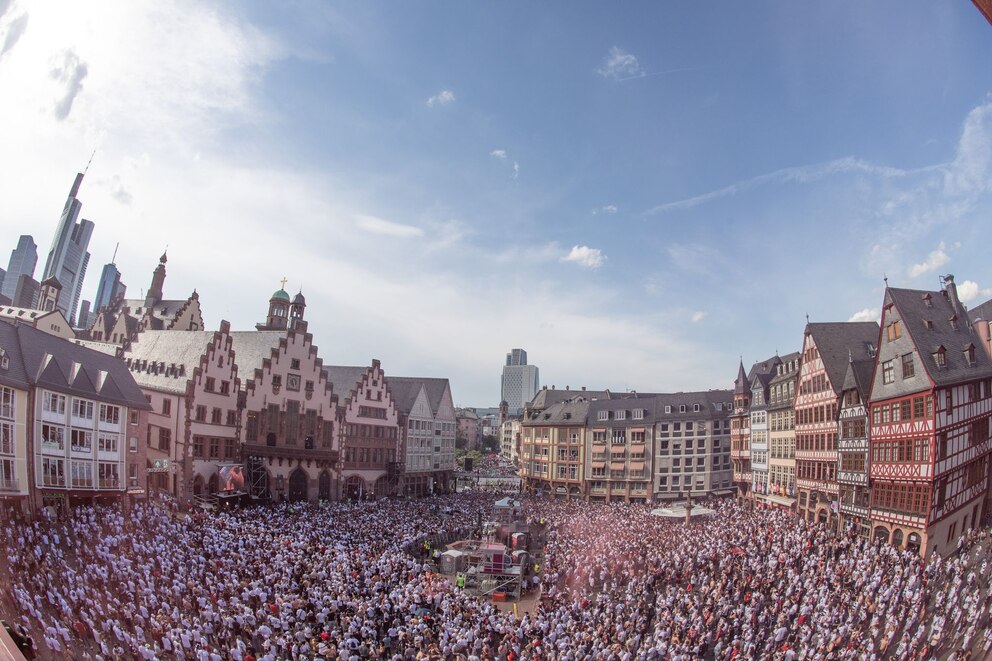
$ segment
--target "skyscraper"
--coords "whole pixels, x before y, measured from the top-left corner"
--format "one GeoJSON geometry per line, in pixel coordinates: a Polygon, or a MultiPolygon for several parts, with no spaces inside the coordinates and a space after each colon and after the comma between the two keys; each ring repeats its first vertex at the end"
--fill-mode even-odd
{"type": "Polygon", "coordinates": [[[104,265],[101,275],[96,296],[92,308],[92,312],[96,313],[109,305],[112,300],[126,292],[126,287],[121,281],[121,275],[114,262],[104,265]]]}
{"type": "Polygon", "coordinates": [[[537,366],[527,364],[527,352],[522,349],[514,349],[506,355],[506,362],[503,368],[501,383],[501,398],[508,403],[508,411],[517,416],[521,413],[525,404],[533,399],[540,387],[539,382],[539,371],[537,366]]]}
{"type": "Polygon", "coordinates": [[[62,286],[62,293],[59,299],[58,306],[70,323],[74,323],[82,286],[90,255],[87,250],[94,226],[90,220],[78,220],[82,203],[76,198],[85,173],[78,173],[69,194],[58,225],[47,260],[42,280],[52,277],[57,278],[62,286]]]}
{"type": "Polygon", "coordinates": [[[22,274],[33,278],[38,259],[37,247],[31,235],[20,235],[16,248],[11,253],[6,275],[5,275],[0,293],[9,298],[14,299],[19,279],[22,274]]]}

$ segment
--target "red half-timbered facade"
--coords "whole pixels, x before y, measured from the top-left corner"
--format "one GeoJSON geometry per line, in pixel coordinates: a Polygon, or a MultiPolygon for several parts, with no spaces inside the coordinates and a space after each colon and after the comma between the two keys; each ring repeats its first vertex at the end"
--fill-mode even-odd
{"type": "Polygon", "coordinates": [[[832,323],[808,323],[805,330],[799,379],[795,402],[796,466],[796,479],[798,494],[798,513],[807,520],[827,523],[835,527],[839,526],[838,485],[837,481],[839,417],[842,390],[848,363],[852,360],[865,360],[873,358],[878,334],[878,324],[871,322],[836,322],[832,323]]]}
{"type": "Polygon", "coordinates": [[[872,380],[870,445],[871,509],[873,536],[927,554],[933,551],[944,553],[954,548],[958,537],[981,520],[989,487],[992,402],[992,360],[980,347],[967,313],[959,301],[952,276],[947,275],[944,288],[937,292],[887,288],[883,305],[879,353],[872,380]]]}

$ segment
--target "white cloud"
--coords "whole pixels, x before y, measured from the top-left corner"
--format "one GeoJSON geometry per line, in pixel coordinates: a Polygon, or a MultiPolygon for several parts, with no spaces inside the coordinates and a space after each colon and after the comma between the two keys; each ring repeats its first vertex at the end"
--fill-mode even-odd
{"type": "Polygon", "coordinates": [[[497,159],[504,160],[507,158],[507,154],[506,150],[500,149],[495,149],[490,152],[490,156],[497,159]]]}
{"type": "Polygon", "coordinates": [[[517,161],[513,162],[511,178],[515,180],[519,178],[520,167],[517,161]]]}
{"type": "Polygon", "coordinates": [[[417,237],[422,236],[424,232],[418,227],[403,224],[368,215],[356,215],[355,218],[358,227],[369,233],[402,238],[417,237]]]}
{"type": "Polygon", "coordinates": [[[909,271],[909,277],[915,278],[921,275],[934,271],[949,262],[950,258],[945,249],[945,245],[942,241],[936,249],[929,254],[924,262],[912,266],[909,271]]]}
{"type": "Polygon", "coordinates": [[[54,112],[57,120],[65,120],[71,111],[74,100],[82,89],[82,83],[88,73],[88,66],[71,50],[65,50],[53,59],[49,74],[51,78],[59,83],[63,88],[62,94],[56,101],[54,105],[54,112]]]}
{"type": "Polygon", "coordinates": [[[853,314],[848,320],[848,322],[869,322],[871,321],[880,322],[881,314],[879,309],[865,308],[853,314]]]}
{"type": "Polygon", "coordinates": [[[948,169],[944,178],[944,191],[951,195],[965,195],[976,194],[992,190],[992,100],[973,109],[968,115],[964,122],[955,160],[948,169]]]}
{"type": "Polygon", "coordinates": [[[704,311],[694,311],[691,316],[691,320],[694,324],[698,322],[705,318],[707,313],[704,311]]]}
{"type": "Polygon", "coordinates": [[[605,78],[611,78],[615,80],[621,80],[636,77],[640,77],[645,74],[641,69],[637,57],[616,46],[613,46],[605,57],[600,67],[596,68],[596,73],[605,78]]]}
{"type": "Polygon", "coordinates": [[[980,288],[976,282],[970,280],[966,280],[956,285],[959,299],[964,303],[969,303],[979,298],[986,299],[992,297],[992,288],[980,288]]]}
{"type": "Polygon", "coordinates": [[[606,258],[600,249],[592,248],[585,246],[574,246],[568,254],[560,259],[563,262],[573,262],[583,267],[594,269],[598,268],[602,265],[606,258]]]}
{"type": "Polygon", "coordinates": [[[617,214],[618,209],[615,205],[610,204],[592,210],[592,214],[597,215],[601,213],[609,215],[617,214]]]}
{"type": "Polygon", "coordinates": [[[426,101],[426,105],[429,107],[443,106],[448,105],[456,100],[455,94],[450,90],[446,89],[431,97],[426,101]]]}

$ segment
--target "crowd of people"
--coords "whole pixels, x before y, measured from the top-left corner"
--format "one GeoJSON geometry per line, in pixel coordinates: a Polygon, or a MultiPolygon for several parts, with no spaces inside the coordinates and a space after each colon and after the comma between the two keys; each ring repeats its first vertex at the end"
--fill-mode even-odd
{"type": "Polygon", "coordinates": [[[714,516],[689,523],[652,516],[647,506],[524,499],[528,516],[546,522],[546,544],[540,566],[541,599],[534,609],[516,614],[462,590],[420,553],[423,538],[472,528],[480,516],[492,517],[493,495],[470,493],[429,499],[264,507],[186,516],[149,502],[128,509],[79,507],[57,520],[8,524],[0,537],[5,575],[0,602],[5,617],[35,636],[39,658],[273,661],[280,659],[436,659],[466,661],[535,659],[639,661],[653,659],[984,659],[992,649],[989,533],[970,530],[955,557],[927,559],[849,534],[838,534],[777,511],[754,509],[729,501],[713,504],[714,516]]]}

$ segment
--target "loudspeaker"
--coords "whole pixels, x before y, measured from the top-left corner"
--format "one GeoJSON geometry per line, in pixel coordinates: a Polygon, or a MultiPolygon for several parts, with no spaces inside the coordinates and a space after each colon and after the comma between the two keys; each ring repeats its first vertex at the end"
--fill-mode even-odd
{"type": "Polygon", "coordinates": [[[464,462],[464,470],[470,473],[473,469],[473,457],[465,457],[464,462]]]}

